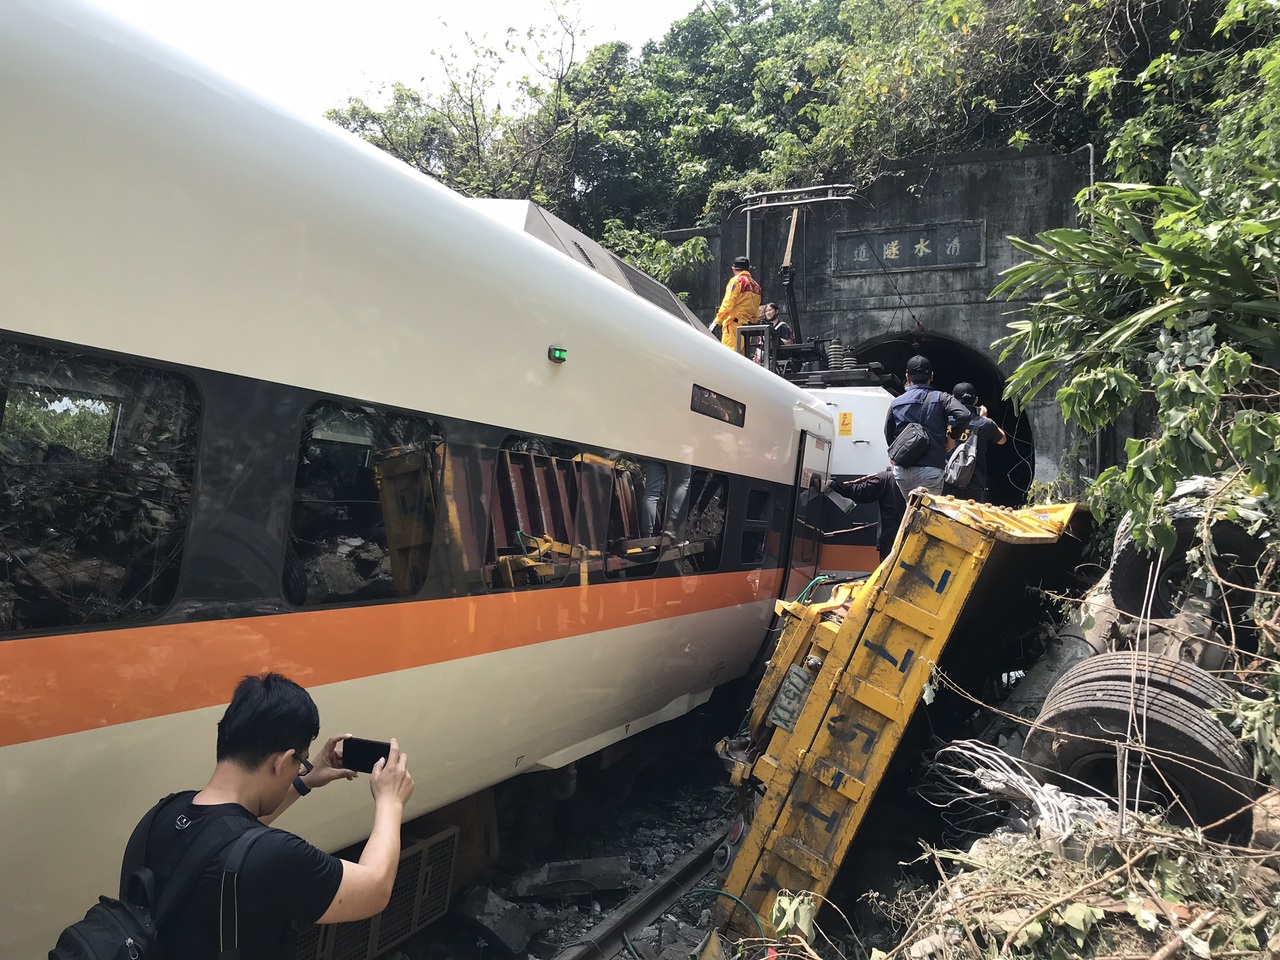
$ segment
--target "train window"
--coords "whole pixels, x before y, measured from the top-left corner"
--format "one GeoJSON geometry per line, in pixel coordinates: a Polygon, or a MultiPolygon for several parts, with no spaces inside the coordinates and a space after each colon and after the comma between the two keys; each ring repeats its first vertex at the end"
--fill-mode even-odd
{"type": "Polygon", "coordinates": [[[683,556],[687,565],[695,572],[713,572],[720,566],[725,526],[726,502],[728,482],[725,475],[696,469],[692,474],[687,492],[688,502],[688,514],[684,529],[683,556]]]}
{"type": "Polygon", "coordinates": [[[139,364],[0,340],[0,633],[145,620],[155,616],[174,598],[190,506],[200,411],[197,389],[185,377],[139,364]]]}
{"type": "Polygon", "coordinates": [[[630,579],[652,576],[656,571],[665,546],[671,538],[664,535],[661,519],[666,513],[667,470],[661,463],[622,456],[615,463],[613,473],[613,487],[608,529],[605,564],[606,576],[612,579],[630,579]]]}
{"type": "Polygon", "coordinates": [[[739,427],[744,427],[746,407],[744,403],[734,400],[695,383],[692,388],[691,410],[720,421],[739,427]]]}
{"type": "Polygon", "coordinates": [[[746,510],[743,523],[741,562],[745,567],[760,567],[764,562],[769,531],[769,517],[770,495],[768,491],[753,489],[748,491],[746,510]]]}
{"type": "Polygon", "coordinates": [[[433,420],[364,405],[325,400],[312,406],[306,416],[296,476],[289,549],[286,559],[284,593],[289,602],[303,606],[410,597],[417,593],[426,578],[435,528],[444,451],[441,426],[433,420]]]}
{"type": "Polygon", "coordinates": [[[538,438],[509,437],[498,451],[494,489],[490,509],[490,527],[484,573],[488,585],[497,589],[557,585],[585,559],[585,551],[575,544],[575,523],[579,500],[579,472],[578,451],[566,445],[538,438]]]}

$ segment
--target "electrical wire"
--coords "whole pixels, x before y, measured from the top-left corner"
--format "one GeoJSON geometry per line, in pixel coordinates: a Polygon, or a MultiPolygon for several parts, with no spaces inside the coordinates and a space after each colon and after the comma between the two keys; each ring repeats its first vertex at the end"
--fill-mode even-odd
{"type": "Polygon", "coordinates": [[[725,897],[734,901],[746,910],[756,924],[762,939],[768,939],[767,935],[759,918],[748,904],[739,897],[717,888],[695,887],[688,891],[687,896],[698,894],[711,894],[725,897]]]}
{"type": "Polygon", "coordinates": [[[743,63],[748,63],[747,58],[742,49],[734,39],[711,5],[706,0],[702,0],[702,6],[705,8],[724,34],[729,44],[738,54],[743,63]]]}
{"type": "Polygon", "coordinates": [[[920,792],[921,797],[935,807],[949,812],[962,823],[1002,814],[1001,806],[1012,801],[1033,813],[1042,832],[1063,841],[1072,835],[1077,821],[1105,816],[1111,812],[1111,804],[1100,798],[1080,796],[1037,781],[1022,761],[989,744],[976,740],[962,740],[949,743],[936,751],[928,770],[929,783],[920,792]]]}
{"type": "Polygon", "coordinates": [[[810,593],[818,586],[833,579],[828,575],[822,574],[813,579],[798,596],[795,603],[802,604],[807,603],[810,593]]]}

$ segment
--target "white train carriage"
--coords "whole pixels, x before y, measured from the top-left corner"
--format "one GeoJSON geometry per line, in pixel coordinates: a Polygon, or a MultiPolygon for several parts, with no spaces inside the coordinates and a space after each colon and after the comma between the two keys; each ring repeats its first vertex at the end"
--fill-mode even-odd
{"type": "MultiPolygon", "coordinates": [[[[818,558],[797,517],[797,491],[824,475],[833,431],[831,414],[804,393],[539,241],[497,223],[448,190],[337,130],[298,118],[86,6],[43,0],[9,0],[0,6],[0,643],[1,957],[40,956],[99,893],[112,892],[127,831],[161,794],[201,784],[213,761],[214,725],[239,676],[274,668],[309,686],[321,708],[324,730],[401,739],[419,783],[408,816],[420,815],[526,771],[558,767],[690,709],[753,663],[788,575],[800,586],[818,558]]],[[[367,836],[371,810],[364,788],[334,786],[295,806],[283,825],[333,851],[367,836]]]]}

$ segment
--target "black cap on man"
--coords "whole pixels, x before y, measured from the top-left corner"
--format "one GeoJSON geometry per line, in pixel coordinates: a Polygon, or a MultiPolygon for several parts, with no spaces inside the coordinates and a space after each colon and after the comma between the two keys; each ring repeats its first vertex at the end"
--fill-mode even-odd
{"type": "Polygon", "coordinates": [[[931,362],[928,358],[921,355],[915,355],[908,360],[906,370],[908,380],[913,384],[927,384],[932,379],[933,371],[931,362]]]}

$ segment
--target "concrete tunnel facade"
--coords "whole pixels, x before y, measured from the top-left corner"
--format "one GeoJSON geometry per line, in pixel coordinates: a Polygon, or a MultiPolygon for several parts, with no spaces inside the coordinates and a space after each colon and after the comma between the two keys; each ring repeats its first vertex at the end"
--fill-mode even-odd
{"type": "Polygon", "coordinates": [[[695,236],[707,237],[713,259],[672,285],[690,291],[688,304],[705,323],[713,320],[734,256],[749,254],[765,300],[778,302],[789,320],[797,320],[801,337],[836,338],[860,362],[880,362],[887,372],[902,377],[908,357],[918,352],[930,357],[935,368],[934,387],[947,390],[959,381],[970,381],[1010,439],[1005,446],[988,448],[992,502],[1014,505],[1024,502],[1033,482],[1090,478],[1116,459],[1133,427],[1126,419],[1098,436],[1086,436],[1063,420],[1051,387],[1020,412],[1002,396],[1018,358],[1003,362],[993,344],[1005,335],[1021,304],[990,298],[1004,271],[1025,259],[1008,238],[1032,239],[1043,230],[1076,225],[1074,197],[1098,176],[1093,151],[1086,148],[1063,154],[1048,149],[975,153],[884,166],[872,184],[845,196],[798,204],[783,195],[763,208],[736,207],[719,227],[668,232],[672,243],[695,236]],[[790,245],[798,317],[791,318],[779,272],[790,245]]]}

